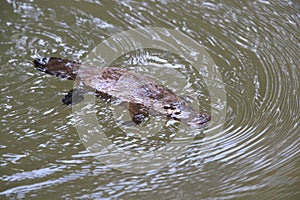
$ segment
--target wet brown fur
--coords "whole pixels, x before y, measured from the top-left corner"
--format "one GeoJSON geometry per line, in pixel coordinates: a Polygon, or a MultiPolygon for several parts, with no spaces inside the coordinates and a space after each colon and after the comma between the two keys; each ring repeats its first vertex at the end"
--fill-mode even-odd
{"type": "MultiPolygon", "coordinates": [[[[200,125],[210,121],[210,116],[205,114],[199,114],[192,108],[186,105],[186,103],[169,89],[161,85],[146,77],[123,68],[116,68],[112,67],[99,69],[100,68],[87,68],[85,67],[81,68],[81,64],[76,62],[58,58],[52,58],[46,58],[36,59],[34,62],[35,67],[39,70],[62,78],[76,80],[83,84],[83,87],[96,91],[96,94],[100,94],[100,96],[109,97],[116,97],[127,103],[133,121],[138,124],[146,117],[148,117],[150,111],[152,110],[177,120],[183,121],[191,125],[197,124],[200,125]]],[[[72,95],[72,90],[68,95],[72,95]]]]}

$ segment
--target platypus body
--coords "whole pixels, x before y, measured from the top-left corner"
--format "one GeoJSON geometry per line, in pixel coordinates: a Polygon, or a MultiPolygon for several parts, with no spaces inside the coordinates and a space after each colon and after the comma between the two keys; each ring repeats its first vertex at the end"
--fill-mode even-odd
{"type": "Polygon", "coordinates": [[[48,58],[42,58],[34,60],[35,67],[40,71],[65,79],[69,79],[79,81],[79,88],[73,89],[62,99],[64,103],[68,105],[76,103],[84,99],[81,91],[88,90],[94,91],[101,96],[118,98],[119,99],[127,104],[133,122],[138,124],[145,120],[149,115],[150,111],[154,112],[185,123],[194,128],[200,128],[209,121],[210,121],[211,117],[204,113],[199,113],[190,106],[183,100],[169,89],[142,75],[128,69],[111,67],[105,68],[89,68],[79,63],[65,59],[52,57],[48,58]]]}

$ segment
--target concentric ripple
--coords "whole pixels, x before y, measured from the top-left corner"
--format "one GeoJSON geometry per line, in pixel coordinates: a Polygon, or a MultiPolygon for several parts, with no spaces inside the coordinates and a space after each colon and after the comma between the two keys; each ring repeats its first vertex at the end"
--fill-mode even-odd
{"type": "MultiPolygon", "coordinates": [[[[1,121],[0,198],[26,198],[50,196],[55,199],[68,198],[143,199],[298,199],[300,182],[299,148],[300,114],[300,68],[300,28],[299,2],[290,0],[284,1],[269,1],[265,0],[251,1],[221,1],[217,0],[201,1],[117,1],[22,1],[10,0],[1,4],[0,31],[1,54],[0,59],[1,92],[0,105],[1,121]],[[125,55],[114,62],[130,69],[135,65],[151,64],[156,67],[154,71],[141,67],[141,71],[160,82],[169,84],[172,89],[177,90],[176,82],[169,83],[155,75],[162,63],[187,77],[185,84],[192,84],[202,92],[196,96],[205,104],[203,109],[211,109],[211,112],[222,117],[225,121],[224,129],[216,134],[208,134],[220,126],[221,121],[214,121],[206,130],[206,134],[199,134],[183,154],[162,169],[150,171],[145,174],[132,174],[112,169],[95,159],[93,154],[85,149],[74,127],[72,108],[61,105],[61,98],[73,86],[71,82],[59,80],[35,71],[31,63],[32,59],[41,56],[58,56],[81,61],[97,45],[108,37],[125,30],[146,26],[161,27],[181,31],[203,47],[210,55],[216,64],[214,69],[221,73],[227,96],[227,105],[220,101],[214,104],[209,104],[213,94],[207,93],[202,77],[187,63],[172,55],[159,51],[140,51],[125,55]],[[226,114],[219,111],[226,105],[226,114]]],[[[150,148],[156,145],[162,145],[170,139],[161,134],[151,142],[145,140],[132,140],[126,135],[111,135],[111,140],[122,147],[127,148],[146,145],[150,148]]],[[[95,105],[100,114],[112,108],[100,99],[95,105]]],[[[220,80],[212,79],[210,83],[217,87],[220,80]]],[[[104,115],[102,123],[110,116],[104,115]]],[[[182,94],[186,99],[190,95],[182,94]]]]}

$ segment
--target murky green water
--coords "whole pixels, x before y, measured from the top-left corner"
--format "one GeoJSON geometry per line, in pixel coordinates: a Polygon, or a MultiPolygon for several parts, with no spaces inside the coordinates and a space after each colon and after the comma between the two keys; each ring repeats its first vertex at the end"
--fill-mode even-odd
{"type": "MultiPolygon", "coordinates": [[[[91,198],[106,199],[300,199],[300,175],[299,136],[300,102],[299,98],[300,58],[299,54],[300,46],[300,5],[298,1],[143,1],[15,1],[1,1],[0,16],[0,80],[1,86],[0,111],[1,115],[0,150],[0,194],[0,198],[55,199],[91,198]],[[185,151],[165,166],[143,173],[130,173],[107,166],[86,149],[74,125],[72,108],[62,104],[61,99],[74,84],[69,81],[63,81],[36,71],[31,63],[33,59],[42,56],[57,56],[81,61],[102,41],[119,32],[146,26],[161,27],[181,31],[201,45],[209,53],[222,77],[225,87],[227,103],[225,108],[222,101],[210,102],[215,96],[207,91],[207,87],[199,73],[178,57],[159,51],[133,53],[115,61],[127,69],[136,66],[143,73],[166,85],[183,96],[189,97],[188,91],[181,91],[182,86],[193,85],[194,92],[201,103],[200,108],[220,118],[211,122],[202,135],[198,135],[185,151]],[[222,121],[226,122],[222,128],[222,121]],[[221,131],[215,132],[218,127],[221,131]]],[[[143,135],[143,140],[134,140],[126,134],[115,135],[112,131],[108,137],[117,145],[125,148],[137,145],[143,146],[146,140],[148,151],[152,147],[170,142],[176,133],[185,134],[180,127],[171,125],[168,134],[159,134],[147,143],[147,138],[143,135]]],[[[101,115],[106,108],[114,111],[115,107],[98,99],[93,107],[98,109],[99,118],[108,119],[101,115]]],[[[143,126],[144,133],[149,125],[143,126]]],[[[211,79],[211,84],[218,81],[211,79]]],[[[110,120],[106,125],[112,124],[110,120]]]]}

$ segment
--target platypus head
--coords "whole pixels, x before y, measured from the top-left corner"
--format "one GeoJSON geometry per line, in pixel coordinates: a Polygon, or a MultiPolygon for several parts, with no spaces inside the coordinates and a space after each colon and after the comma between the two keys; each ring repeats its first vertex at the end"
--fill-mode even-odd
{"type": "Polygon", "coordinates": [[[200,113],[194,109],[190,106],[185,104],[186,103],[176,103],[167,108],[169,113],[169,116],[174,119],[180,121],[184,122],[192,128],[201,128],[207,125],[207,123],[211,120],[211,116],[207,114],[203,113],[200,113]]]}
{"type": "Polygon", "coordinates": [[[70,79],[75,80],[77,75],[80,64],[73,61],[69,61],[69,60],[52,57],[45,57],[43,58],[35,59],[33,62],[37,70],[56,76],[63,79],[70,79]]]}

